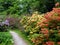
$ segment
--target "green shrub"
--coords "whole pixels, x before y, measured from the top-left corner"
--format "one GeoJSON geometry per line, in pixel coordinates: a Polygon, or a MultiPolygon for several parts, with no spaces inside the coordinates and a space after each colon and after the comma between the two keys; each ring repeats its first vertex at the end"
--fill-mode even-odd
{"type": "Polygon", "coordinates": [[[13,40],[11,35],[7,32],[0,32],[0,45],[13,45],[13,40]]]}

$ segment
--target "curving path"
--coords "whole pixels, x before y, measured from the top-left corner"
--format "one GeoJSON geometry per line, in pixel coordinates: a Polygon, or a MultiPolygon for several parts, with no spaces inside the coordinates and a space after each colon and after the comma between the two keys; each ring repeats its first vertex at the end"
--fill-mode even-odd
{"type": "Polygon", "coordinates": [[[18,34],[13,31],[10,31],[10,32],[13,37],[14,41],[14,45],[27,45],[27,44],[22,38],[18,36],[18,34]]]}

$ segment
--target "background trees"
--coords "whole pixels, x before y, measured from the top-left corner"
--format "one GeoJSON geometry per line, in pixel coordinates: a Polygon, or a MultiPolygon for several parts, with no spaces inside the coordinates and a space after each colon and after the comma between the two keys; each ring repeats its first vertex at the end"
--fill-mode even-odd
{"type": "Polygon", "coordinates": [[[8,14],[20,14],[18,15],[22,14],[26,14],[29,13],[29,14],[35,11],[37,11],[43,13],[48,12],[46,11],[51,11],[52,9],[55,5],[55,4],[57,1],[60,2],[60,0],[41,0],[43,1],[39,0],[0,0],[0,12],[6,12],[8,14]]]}

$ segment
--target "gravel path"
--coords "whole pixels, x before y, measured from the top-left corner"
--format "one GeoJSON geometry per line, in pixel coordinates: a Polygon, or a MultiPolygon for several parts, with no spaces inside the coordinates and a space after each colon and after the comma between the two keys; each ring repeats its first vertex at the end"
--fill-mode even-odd
{"type": "Polygon", "coordinates": [[[13,31],[10,31],[10,32],[13,37],[14,41],[14,45],[27,45],[27,44],[22,38],[18,36],[18,34],[13,31]]]}

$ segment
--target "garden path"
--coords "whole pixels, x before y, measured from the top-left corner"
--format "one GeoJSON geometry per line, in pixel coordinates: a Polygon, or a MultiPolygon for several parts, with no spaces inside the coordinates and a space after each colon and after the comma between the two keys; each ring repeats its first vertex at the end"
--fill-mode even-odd
{"type": "Polygon", "coordinates": [[[27,45],[27,44],[18,34],[13,31],[10,31],[10,32],[13,37],[14,41],[14,45],[27,45]]]}

